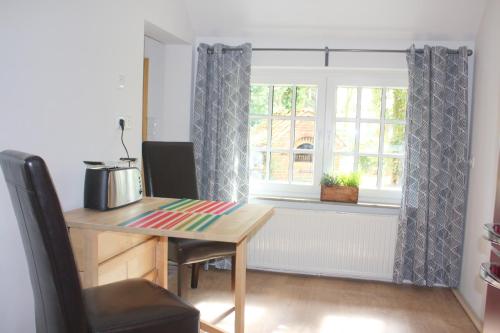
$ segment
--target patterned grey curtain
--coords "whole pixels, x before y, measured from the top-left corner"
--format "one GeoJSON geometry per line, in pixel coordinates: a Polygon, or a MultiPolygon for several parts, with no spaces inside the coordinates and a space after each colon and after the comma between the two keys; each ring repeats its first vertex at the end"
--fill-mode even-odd
{"type": "Polygon", "coordinates": [[[197,175],[200,198],[208,200],[247,201],[249,188],[248,171],[248,125],[251,59],[251,44],[245,44],[235,47],[240,50],[227,51],[222,49],[229,47],[221,44],[216,44],[212,47],[205,44],[200,44],[198,50],[198,61],[195,91],[195,98],[191,134],[194,145],[197,175]]]}
{"type": "Polygon", "coordinates": [[[410,48],[407,58],[409,69],[409,91],[407,113],[406,161],[401,212],[398,230],[394,271],[394,282],[410,282],[416,285],[458,287],[460,277],[464,231],[468,169],[468,62],[467,51],[465,47],[460,48],[458,54],[448,54],[447,49],[443,47],[430,47],[426,46],[423,53],[417,53],[414,47],[410,48]]]}

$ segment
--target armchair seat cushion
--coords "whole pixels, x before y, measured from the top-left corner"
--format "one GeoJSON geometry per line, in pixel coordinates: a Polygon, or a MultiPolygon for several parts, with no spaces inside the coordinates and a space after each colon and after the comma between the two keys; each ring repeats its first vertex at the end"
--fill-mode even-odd
{"type": "Polygon", "coordinates": [[[92,332],[107,333],[125,332],[130,333],[146,332],[150,333],[199,332],[199,311],[186,303],[175,295],[155,284],[143,279],[132,279],[83,290],[84,303],[87,311],[92,332]]]}
{"type": "Polygon", "coordinates": [[[233,243],[209,241],[175,238],[169,238],[169,260],[182,264],[187,264],[200,262],[212,259],[230,256],[234,255],[236,250],[236,245],[233,243]]]}

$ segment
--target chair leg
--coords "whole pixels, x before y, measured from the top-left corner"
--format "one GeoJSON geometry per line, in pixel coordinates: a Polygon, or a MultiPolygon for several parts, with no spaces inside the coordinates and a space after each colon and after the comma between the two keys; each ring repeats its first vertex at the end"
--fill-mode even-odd
{"type": "Polygon", "coordinates": [[[236,257],[234,254],[231,258],[231,290],[234,291],[235,289],[235,277],[236,261],[236,257]]]}
{"type": "Polygon", "coordinates": [[[191,285],[191,289],[196,289],[198,285],[199,276],[200,264],[201,263],[193,263],[192,266],[191,285]]]}
{"type": "Polygon", "coordinates": [[[177,293],[179,297],[182,297],[182,293],[184,281],[185,274],[184,274],[186,269],[186,265],[182,264],[178,264],[177,279],[177,293]]]}

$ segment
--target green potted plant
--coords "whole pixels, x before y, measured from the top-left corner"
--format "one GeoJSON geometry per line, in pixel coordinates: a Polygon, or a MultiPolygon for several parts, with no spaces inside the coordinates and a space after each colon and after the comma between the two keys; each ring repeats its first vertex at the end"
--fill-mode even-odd
{"type": "Polygon", "coordinates": [[[354,172],[353,173],[338,175],[334,175],[325,173],[321,180],[321,194],[320,201],[328,201],[352,203],[358,203],[360,177],[358,173],[354,172]]]}

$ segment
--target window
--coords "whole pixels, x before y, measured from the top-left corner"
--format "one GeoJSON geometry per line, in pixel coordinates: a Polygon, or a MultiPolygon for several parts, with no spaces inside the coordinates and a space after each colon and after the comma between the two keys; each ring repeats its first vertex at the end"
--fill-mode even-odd
{"type": "Polygon", "coordinates": [[[407,88],[379,87],[361,87],[337,86],[336,91],[336,102],[334,126],[333,165],[331,169],[335,173],[346,173],[356,171],[360,174],[360,188],[382,191],[387,190],[400,190],[403,169],[405,121],[407,92],[407,88]]]}
{"type": "Polygon", "coordinates": [[[264,70],[265,75],[253,74],[250,109],[250,189],[252,195],[265,195],[319,198],[320,179],[323,172],[346,173],[355,171],[360,173],[360,202],[398,203],[401,195],[401,183],[404,161],[404,136],[407,93],[405,73],[346,71],[339,73],[315,70],[307,76],[301,71],[264,70]]]}
{"type": "Polygon", "coordinates": [[[317,115],[317,107],[318,87],[314,85],[267,85],[257,84],[251,86],[250,127],[250,178],[255,181],[260,181],[272,183],[312,185],[314,180],[315,138],[315,131],[317,115]]]}

